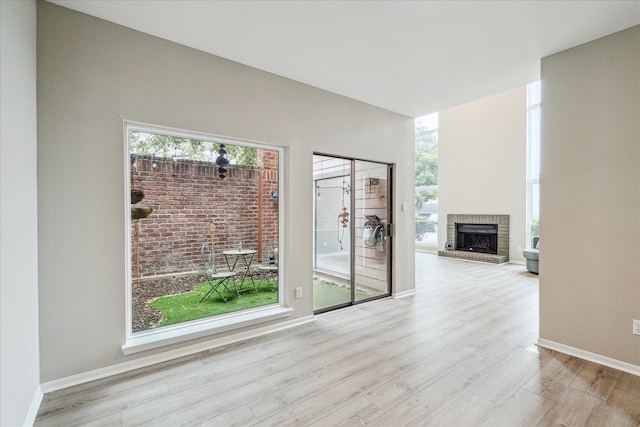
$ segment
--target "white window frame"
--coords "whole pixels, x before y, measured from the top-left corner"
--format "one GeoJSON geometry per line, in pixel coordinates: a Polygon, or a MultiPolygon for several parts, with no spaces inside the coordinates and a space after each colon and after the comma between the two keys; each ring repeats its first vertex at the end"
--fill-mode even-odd
{"type": "Polygon", "coordinates": [[[290,293],[287,279],[287,250],[286,245],[284,209],[286,202],[285,174],[286,168],[286,148],[261,142],[223,136],[124,120],[124,209],[125,226],[124,230],[126,246],[125,255],[125,298],[126,340],[121,349],[125,355],[139,352],[209,335],[225,332],[292,316],[293,309],[289,305],[288,297],[290,293]],[[278,303],[232,313],[205,318],[138,332],[132,332],[132,260],[131,229],[132,223],[130,211],[131,168],[129,142],[129,134],[136,131],[234,145],[277,151],[279,156],[278,177],[278,226],[279,240],[278,303]]]}

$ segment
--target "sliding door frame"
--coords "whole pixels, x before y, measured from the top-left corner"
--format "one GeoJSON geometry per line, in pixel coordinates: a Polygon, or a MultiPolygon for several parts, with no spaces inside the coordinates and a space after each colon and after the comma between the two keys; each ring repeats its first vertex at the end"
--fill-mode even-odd
{"type": "MultiPolygon", "coordinates": [[[[349,278],[351,301],[321,308],[314,310],[314,314],[318,314],[368,302],[378,299],[388,297],[392,295],[393,285],[392,279],[393,257],[393,225],[394,223],[393,196],[394,191],[393,180],[394,173],[393,164],[376,161],[340,156],[318,152],[314,152],[313,155],[321,156],[343,160],[349,162],[350,169],[349,173],[350,177],[350,185],[352,190],[349,199],[349,209],[352,214],[350,232],[350,276],[349,278]],[[387,250],[386,259],[386,277],[387,289],[385,293],[358,300],[356,298],[356,230],[355,223],[356,201],[355,193],[356,183],[356,163],[359,161],[377,164],[386,168],[387,182],[387,200],[386,204],[387,218],[387,224],[384,225],[383,233],[387,250]]],[[[315,218],[313,227],[317,226],[317,208],[314,208],[314,214],[315,218]]],[[[314,259],[317,258],[316,247],[317,243],[314,240],[314,259]]]]}

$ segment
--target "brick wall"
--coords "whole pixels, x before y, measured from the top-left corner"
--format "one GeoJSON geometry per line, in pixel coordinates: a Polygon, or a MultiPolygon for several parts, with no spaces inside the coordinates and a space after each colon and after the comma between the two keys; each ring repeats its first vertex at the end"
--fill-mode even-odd
{"type": "Polygon", "coordinates": [[[273,245],[277,247],[278,237],[278,204],[271,195],[271,191],[277,191],[278,187],[278,153],[274,151],[258,150],[257,157],[259,169],[259,173],[261,173],[262,189],[262,225],[262,234],[261,238],[262,242],[261,252],[258,256],[260,261],[267,260],[273,245]]]}
{"type": "Polygon", "coordinates": [[[278,239],[277,205],[273,203],[270,193],[271,188],[277,189],[277,152],[258,150],[259,167],[230,165],[225,179],[218,178],[217,169],[213,163],[199,161],[162,159],[139,156],[136,161],[137,174],[132,174],[132,189],[143,189],[146,197],[135,206],[151,206],[155,210],[148,217],[140,220],[139,246],[136,246],[135,229],[136,220],[132,221],[132,278],[137,276],[136,256],[139,249],[140,277],[146,277],[202,270],[200,250],[204,242],[210,242],[210,224],[213,220],[216,263],[220,266],[225,265],[222,251],[236,248],[240,242],[244,249],[258,250],[259,185],[262,177],[263,189],[262,240],[267,242],[278,239]]]}

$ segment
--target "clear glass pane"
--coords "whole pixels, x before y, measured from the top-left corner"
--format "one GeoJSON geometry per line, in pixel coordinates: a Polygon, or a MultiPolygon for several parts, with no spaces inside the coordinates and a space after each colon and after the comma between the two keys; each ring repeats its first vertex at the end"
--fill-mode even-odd
{"type": "Polygon", "coordinates": [[[314,190],[315,212],[314,218],[315,228],[314,233],[315,243],[314,254],[315,261],[313,282],[314,310],[322,309],[351,302],[351,200],[351,161],[327,156],[314,155],[314,190]]]}
{"type": "Polygon", "coordinates": [[[361,300],[381,295],[388,294],[388,260],[389,242],[386,235],[386,231],[388,223],[388,185],[387,166],[382,164],[362,161],[355,161],[355,224],[356,229],[355,260],[355,301],[361,300]]]}
{"type": "Polygon", "coordinates": [[[415,119],[416,135],[424,132],[429,131],[437,130],[438,126],[438,112],[420,117],[415,119]]]}
{"type": "Polygon", "coordinates": [[[341,177],[320,179],[316,181],[316,268],[348,279],[350,272],[350,226],[348,222],[343,226],[340,215],[344,209],[349,209],[349,196],[345,194],[347,190],[343,185],[350,183],[350,175],[341,177]]]}
{"type": "Polygon", "coordinates": [[[541,170],[541,99],[541,82],[537,81],[528,85],[528,106],[527,110],[528,114],[528,151],[527,155],[528,167],[528,175],[527,179],[528,191],[528,205],[530,210],[528,214],[530,221],[528,233],[532,239],[527,243],[532,246],[539,236],[540,208],[540,186],[539,182],[541,170]]]}
{"type": "MultiPolygon", "coordinates": [[[[426,201],[422,202],[418,201],[416,205],[415,235],[416,243],[422,245],[429,247],[437,247],[438,241],[437,235],[438,227],[438,207],[437,190],[433,190],[431,193],[432,197],[426,201]]],[[[418,200],[418,194],[415,200],[418,200]]]]}
{"type": "Polygon", "coordinates": [[[541,81],[537,81],[528,85],[528,104],[529,106],[541,103],[541,81]]]}
{"type": "Polygon", "coordinates": [[[136,332],[257,307],[278,302],[278,189],[279,151],[140,132],[131,132],[129,136],[130,149],[131,227],[131,279],[132,331],[136,332]],[[227,153],[223,156],[229,163],[224,169],[215,163],[223,146],[227,153]],[[251,298],[239,298],[243,292],[251,298]]]}
{"type": "Polygon", "coordinates": [[[437,247],[438,199],[438,122],[438,113],[416,119],[416,135],[415,168],[416,176],[415,211],[416,215],[415,224],[415,238],[416,244],[433,248],[437,247]],[[428,132],[423,131],[427,126],[423,123],[428,123],[428,132]]]}
{"type": "Polygon", "coordinates": [[[540,210],[540,184],[535,182],[532,186],[532,213],[531,234],[532,238],[535,237],[539,237],[540,210]]]}
{"type": "Polygon", "coordinates": [[[540,158],[541,154],[540,137],[540,107],[530,109],[529,114],[530,147],[530,178],[540,178],[540,158]]]}

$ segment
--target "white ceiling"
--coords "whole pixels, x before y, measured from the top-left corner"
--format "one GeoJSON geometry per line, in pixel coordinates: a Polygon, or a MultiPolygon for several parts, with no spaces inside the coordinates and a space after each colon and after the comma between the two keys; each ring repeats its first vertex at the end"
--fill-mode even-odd
{"type": "Polygon", "coordinates": [[[539,78],[539,62],[541,58],[640,23],[640,0],[629,1],[249,1],[95,0],[91,1],[48,0],[57,4],[241,63],[409,116],[416,117],[524,85],[539,78]]]}

